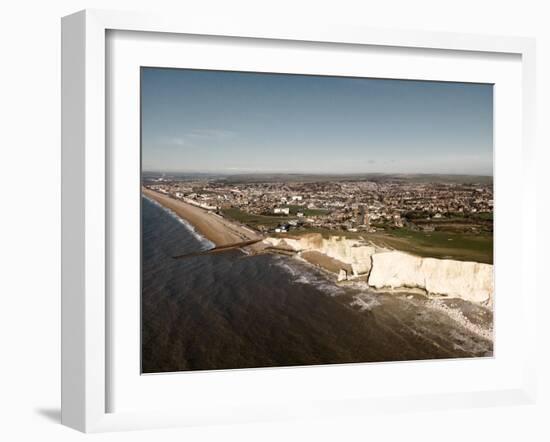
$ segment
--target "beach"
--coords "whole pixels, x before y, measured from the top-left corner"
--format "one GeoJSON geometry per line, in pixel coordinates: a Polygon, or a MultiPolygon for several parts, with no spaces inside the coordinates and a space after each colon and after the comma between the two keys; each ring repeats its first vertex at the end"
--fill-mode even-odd
{"type": "Polygon", "coordinates": [[[370,287],[378,290],[398,287],[417,288],[423,289],[428,294],[457,298],[491,307],[493,300],[493,270],[492,265],[480,263],[420,257],[394,250],[381,249],[358,241],[335,236],[325,240],[320,234],[310,234],[301,236],[265,237],[247,227],[209,211],[193,205],[144,188],[144,195],[154,200],[191,224],[198,233],[222,249],[246,247],[249,252],[256,254],[265,252],[295,256],[308,263],[338,277],[338,281],[361,278],[366,281],[370,287]],[[249,245],[247,241],[259,241],[255,244],[249,245]]]}
{"type": "Polygon", "coordinates": [[[198,233],[218,246],[252,240],[261,239],[260,235],[245,227],[230,221],[214,213],[168,196],[145,188],[141,189],[145,196],[157,202],[177,215],[191,223],[198,233]]]}
{"type": "Polygon", "coordinates": [[[342,262],[317,251],[307,251],[301,253],[300,257],[307,262],[324,270],[334,274],[338,274],[340,270],[345,270],[347,274],[352,274],[352,269],[351,265],[342,262]]]}
{"type": "Polygon", "coordinates": [[[351,273],[349,266],[315,250],[301,252],[296,259],[277,253],[253,253],[246,255],[237,250],[176,261],[173,256],[205,249],[196,232],[219,245],[248,240],[255,232],[205,210],[158,193],[144,191],[142,214],[143,261],[142,274],[142,368],[145,373],[322,364],[490,356],[492,352],[492,311],[486,307],[456,299],[431,299],[423,293],[408,289],[397,291],[372,290],[365,281],[356,280],[336,285],[334,274],[341,268],[351,273]],[[176,217],[187,220],[183,227],[176,217]]]}

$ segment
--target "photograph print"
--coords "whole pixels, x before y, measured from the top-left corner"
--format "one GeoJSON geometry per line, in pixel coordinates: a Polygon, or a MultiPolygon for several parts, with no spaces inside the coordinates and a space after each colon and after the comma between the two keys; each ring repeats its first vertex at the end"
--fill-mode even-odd
{"type": "Polygon", "coordinates": [[[143,374],[192,371],[493,357],[493,88],[492,84],[141,67],[141,369],[143,374]]]}

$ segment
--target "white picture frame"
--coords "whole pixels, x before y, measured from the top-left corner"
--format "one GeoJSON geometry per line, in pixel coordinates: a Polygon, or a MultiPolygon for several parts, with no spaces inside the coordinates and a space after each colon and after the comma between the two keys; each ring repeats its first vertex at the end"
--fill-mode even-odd
{"type": "MultiPolygon", "coordinates": [[[[521,194],[522,220],[535,219],[535,193],[527,190],[534,188],[533,160],[534,152],[535,40],[525,38],[351,28],[343,26],[319,26],[308,24],[298,28],[281,24],[250,23],[246,22],[216,23],[196,20],[192,17],[166,17],[109,11],[87,10],[62,18],[62,342],[62,424],[87,432],[192,425],[222,422],[242,422],[300,417],[365,414],[375,411],[393,412],[410,409],[432,409],[524,403],[533,403],[535,394],[534,339],[525,339],[525,352],[520,355],[522,367],[521,382],[498,389],[478,390],[458,393],[434,392],[425,395],[340,398],[330,397],[303,402],[265,404],[237,403],[231,413],[221,414],[200,410],[192,415],[184,411],[162,411],[108,412],[110,346],[107,337],[111,314],[107,297],[109,231],[107,227],[109,199],[106,121],[108,117],[106,73],[106,34],[110,31],[135,31],[171,34],[267,39],[286,42],[337,43],[343,45],[368,45],[381,47],[418,48],[484,53],[514,54],[521,57],[522,92],[521,150],[523,185],[521,194]]],[[[523,315],[518,319],[524,337],[533,337],[535,333],[535,277],[526,257],[535,255],[534,230],[521,229],[521,282],[523,315]]]]}

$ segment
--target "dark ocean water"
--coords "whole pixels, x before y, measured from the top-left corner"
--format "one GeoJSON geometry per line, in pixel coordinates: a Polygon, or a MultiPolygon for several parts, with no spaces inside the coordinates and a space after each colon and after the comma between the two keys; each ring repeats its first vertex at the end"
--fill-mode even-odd
{"type": "Polygon", "coordinates": [[[158,205],[144,198],[142,206],[142,371],[146,373],[159,372],[321,364],[483,356],[492,355],[491,327],[493,314],[485,308],[455,300],[435,301],[416,294],[375,294],[360,284],[338,286],[320,271],[292,258],[269,255],[248,256],[239,251],[175,260],[174,255],[205,249],[211,246],[182,221],[158,205]]]}

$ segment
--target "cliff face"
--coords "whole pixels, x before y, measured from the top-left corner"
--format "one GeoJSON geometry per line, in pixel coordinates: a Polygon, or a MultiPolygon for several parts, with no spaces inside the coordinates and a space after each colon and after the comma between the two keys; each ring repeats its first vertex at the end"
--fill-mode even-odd
{"type": "Polygon", "coordinates": [[[397,251],[391,251],[365,244],[363,241],[334,236],[328,239],[323,238],[320,234],[311,234],[296,238],[280,238],[268,237],[263,241],[269,245],[298,252],[316,251],[351,266],[354,276],[368,275],[368,285],[378,289],[389,288],[420,288],[431,294],[459,298],[478,303],[492,305],[493,295],[493,266],[488,264],[442,259],[424,258],[397,251]]]}
{"type": "Polygon", "coordinates": [[[297,252],[310,251],[316,251],[339,261],[343,263],[351,265],[352,269],[354,275],[368,274],[371,268],[371,255],[376,252],[375,247],[367,245],[358,240],[348,239],[342,237],[334,236],[328,239],[323,238],[320,234],[308,234],[297,239],[291,238],[274,238],[270,237],[264,240],[274,247],[287,248],[297,252]]]}
{"type": "Polygon", "coordinates": [[[442,259],[416,257],[402,252],[392,251],[391,252],[377,253],[372,256],[372,268],[368,280],[368,285],[378,288],[414,287],[424,289],[430,294],[435,294],[459,298],[478,303],[492,304],[493,290],[493,266],[488,264],[442,259]]]}

